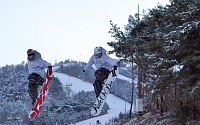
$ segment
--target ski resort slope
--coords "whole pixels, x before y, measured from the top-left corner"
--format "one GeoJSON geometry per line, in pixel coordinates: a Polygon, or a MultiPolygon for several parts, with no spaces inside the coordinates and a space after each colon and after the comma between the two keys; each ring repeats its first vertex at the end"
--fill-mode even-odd
{"type": "MultiPolygon", "coordinates": [[[[98,120],[102,123],[100,124],[103,125],[110,120],[116,116],[118,116],[120,112],[125,112],[125,108],[126,109],[126,113],[130,108],[130,104],[119,98],[111,94],[109,94],[106,100],[106,101],[110,108],[108,111],[108,114],[106,114],[102,116],[97,117],[86,120],[76,123],[76,125],[96,125],[96,121],[98,120]]],[[[93,86],[92,84],[88,82],[84,82],[83,80],[73,77],[72,77],[68,75],[55,72],[54,71],[53,75],[58,78],[63,85],[63,88],[67,87],[66,86],[66,84],[71,85],[70,87],[72,91],[72,92],[77,93],[80,91],[84,90],[85,91],[93,91],[93,86]]],[[[121,74],[120,77],[122,77],[121,74]]]]}

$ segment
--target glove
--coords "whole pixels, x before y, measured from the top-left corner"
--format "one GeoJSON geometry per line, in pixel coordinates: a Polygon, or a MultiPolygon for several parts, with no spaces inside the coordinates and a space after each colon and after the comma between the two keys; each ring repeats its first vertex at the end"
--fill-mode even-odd
{"type": "Polygon", "coordinates": [[[85,72],[84,68],[83,71],[84,72],[85,72]]]}
{"type": "Polygon", "coordinates": [[[52,70],[52,66],[48,66],[48,69],[51,70],[52,70]]]}
{"type": "Polygon", "coordinates": [[[114,70],[117,70],[117,66],[115,65],[113,66],[114,70]]]}

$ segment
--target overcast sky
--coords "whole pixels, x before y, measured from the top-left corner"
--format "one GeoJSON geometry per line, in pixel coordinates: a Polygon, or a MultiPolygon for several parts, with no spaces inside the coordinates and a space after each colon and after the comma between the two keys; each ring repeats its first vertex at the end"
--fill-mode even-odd
{"type": "Polygon", "coordinates": [[[138,2],[140,6],[140,14],[145,9],[154,8],[159,3],[163,5],[169,4],[169,0],[0,0],[0,66],[3,66],[13,64],[19,64],[23,61],[27,62],[26,50],[30,48],[34,49],[41,53],[43,59],[53,64],[57,61],[64,61],[68,59],[87,62],[93,53],[94,47],[101,46],[108,50],[112,50],[106,43],[114,40],[108,32],[111,27],[110,20],[123,30],[124,25],[128,24],[128,19],[129,15],[135,15],[138,10],[138,2]]]}

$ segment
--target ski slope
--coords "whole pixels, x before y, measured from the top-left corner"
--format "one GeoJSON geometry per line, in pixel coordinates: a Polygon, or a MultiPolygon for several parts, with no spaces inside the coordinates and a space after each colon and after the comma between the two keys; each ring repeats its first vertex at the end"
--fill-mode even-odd
{"type": "MultiPolygon", "coordinates": [[[[108,114],[105,114],[105,115],[93,118],[83,121],[76,123],[76,125],[96,125],[96,121],[98,120],[102,123],[100,124],[103,125],[107,122],[114,117],[119,115],[120,112],[125,112],[125,108],[127,110],[126,113],[130,108],[130,104],[119,98],[111,94],[109,94],[106,100],[106,101],[110,108],[108,111],[108,114]]],[[[71,84],[70,89],[71,87],[72,92],[77,93],[80,91],[84,90],[85,91],[93,91],[93,85],[91,83],[87,82],[85,82],[82,80],[68,75],[59,73],[58,72],[54,72],[53,75],[59,79],[63,86],[64,89],[66,86],[66,84],[71,84]]],[[[121,75],[119,75],[120,77],[125,78],[121,75]]],[[[131,80],[127,78],[126,78],[127,80],[131,80]]]]}

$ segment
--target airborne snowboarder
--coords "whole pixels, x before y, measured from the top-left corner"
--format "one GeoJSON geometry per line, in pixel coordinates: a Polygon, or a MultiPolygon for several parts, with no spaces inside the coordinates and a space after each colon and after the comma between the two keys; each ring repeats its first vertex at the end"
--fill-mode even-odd
{"type": "Polygon", "coordinates": [[[29,81],[28,86],[28,88],[29,86],[28,91],[31,97],[32,101],[32,105],[34,104],[38,96],[38,88],[40,84],[42,87],[44,80],[44,68],[47,68],[48,67],[51,71],[52,69],[51,63],[50,63],[46,61],[41,58],[41,54],[35,50],[31,49],[28,49],[27,53],[28,65],[29,74],[28,79],[29,81]]]}
{"type": "Polygon", "coordinates": [[[86,69],[87,69],[94,64],[96,68],[95,75],[96,78],[94,83],[93,84],[96,96],[97,99],[103,87],[102,84],[104,84],[104,80],[107,79],[110,72],[113,66],[115,71],[117,69],[117,65],[115,61],[106,54],[106,50],[102,47],[95,47],[94,50],[94,55],[92,55],[89,61],[85,67],[84,67],[83,71],[84,73],[86,69]]]}

